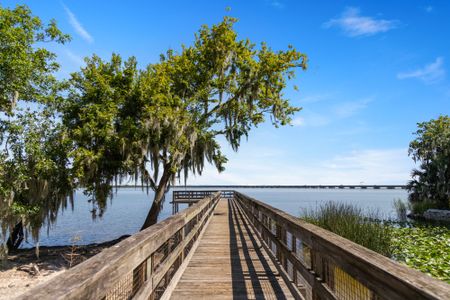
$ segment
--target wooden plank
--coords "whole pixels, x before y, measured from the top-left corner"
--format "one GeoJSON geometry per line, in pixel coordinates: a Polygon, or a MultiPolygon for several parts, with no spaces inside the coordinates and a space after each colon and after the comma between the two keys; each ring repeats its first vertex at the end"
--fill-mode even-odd
{"type": "MultiPolygon", "coordinates": [[[[215,208],[214,204],[203,217],[202,215],[202,220],[197,224],[195,229],[191,230],[188,235],[184,237],[184,238],[180,244],[175,251],[171,253],[169,257],[166,258],[165,264],[161,266],[163,270],[156,270],[152,276],[139,291],[135,296],[134,299],[138,300],[142,300],[147,299],[152,292],[155,286],[157,286],[162,277],[167,271],[168,268],[174,263],[175,259],[179,257],[179,255],[183,255],[186,245],[191,241],[193,237],[197,232],[201,224],[205,223],[198,238],[194,243],[188,255],[185,257],[183,262],[178,269],[172,279],[169,285],[166,289],[161,299],[168,299],[166,295],[170,295],[193,254],[206,228],[210,221],[210,215],[215,208]],[[161,275],[157,276],[159,272],[161,275]]],[[[182,235],[184,236],[184,230],[182,235]]]]}
{"type": "MultiPolygon", "coordinates": [[[[280,259],[276,262],[277,257],[275,257],[266,243],[261,242],[261,244],[264,248],[272,261],[275,262],[274,264],[278,271],[281,275],[286,283],[292,295],[296,299],[303,299],[301,294],[296,285],[295,281],[292,281],[287,272],[287,268],[281,263],[280,259]]],[[[253,229],[252,234],[256,236],[262,241],[261,237],[256,229],[256,226],[250,222],[248,222],[253,229]]],[[[286,257],[284,253],[285,251],[284,249],[280,249],[284,258],[287,266],[287,262],[286,257]]],[[[246,214],[239,206],[238,210],[243,214],[246,214]]],[[[324,299],[326,300],[330,299],[325,297],[324,299]]],[[[277,231],[281,231],[278,228],[277,231]]],[[[250,216],[246,215],[248,219],[248,217],[250,216]]],[[[278,247],[277,245],[277,249],[279,249],[278,247]]]]}
{"type": "Polygon", "coordinates": [[[194,254],[171,296],[171,299],[253,299],[257,298],[274,299],[294,299],[286,284],[265,250],[261,246],[260,242],[244,221],[243,217],[236,212],[236,208],[227,200],[220,200],[208,227],[194,254]]]}

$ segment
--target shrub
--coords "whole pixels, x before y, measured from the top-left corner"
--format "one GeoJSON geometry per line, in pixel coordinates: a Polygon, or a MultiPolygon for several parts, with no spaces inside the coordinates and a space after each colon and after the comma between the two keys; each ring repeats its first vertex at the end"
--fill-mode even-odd
{"type": "Polygon", "coordinates": [[[413,202],[412,205],[412,209],[413,213],[421,215],[423,215],[424,212],[429,209],[436,208],[436,206],[433,202],[426,200],[425,200],[421,202],[413,202]]]}

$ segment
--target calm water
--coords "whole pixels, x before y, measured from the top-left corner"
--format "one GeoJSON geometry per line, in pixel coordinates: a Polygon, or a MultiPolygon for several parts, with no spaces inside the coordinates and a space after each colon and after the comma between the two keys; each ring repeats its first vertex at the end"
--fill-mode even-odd
{"type": "MultiPolygon", "coordinates": [[[[108,202],[108,207],[102,218],[92,220],[90,211],[92,207],[87,198],[82,192],[76,192],[74,210],[69,209],[61,213],[58,217],[57,223],[50,228],[47,235],[47,228],[42,229],[40,240],[40,245],[66,245],[71,243],[71,239],[75,236],[80,236],[79,244],[85,244],[102,242],[114,239],[126,234],[132,234],[138,231],[143,223],[149,209],[153,194],[148,195],[139,189],[124,188],[119,190],[111,202],[108,202]]],[[[326,201],[335,201],[355,204],[365,209],[377,210],[385,217],[396,217],[392,202],[396,198],[407,199],[407,192],[403,190],[339,190],[313,189],[258,189],[246,188],[239,191],[296,216],[300,215],[304,209],[314,208],[326,201]]],[[[159,219],[164,219],[171,215],[171,191],[169,193],[159,219]]],[[[23,247],[35,246],[32,241],[23,242],[23,247]]]]}

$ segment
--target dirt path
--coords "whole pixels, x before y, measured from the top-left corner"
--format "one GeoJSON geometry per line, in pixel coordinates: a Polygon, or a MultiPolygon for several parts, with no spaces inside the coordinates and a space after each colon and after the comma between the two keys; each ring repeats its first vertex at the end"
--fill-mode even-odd
{"type": "Polygon", "coordinates": [[[128,236],[123,236],[116,240],[111,241],[99,244],[94,244],[82,246],[74,246],[41,247],[39,251],[39,259],[36,255],[35,249],[21,249],[14,253],[8,256],[8,260],[0,264],[0,299],[10,299],[30,289],[40,283],[51,279],[68,269],[80,263],[97,254],[103,250],[119,242],[128,236]]]}

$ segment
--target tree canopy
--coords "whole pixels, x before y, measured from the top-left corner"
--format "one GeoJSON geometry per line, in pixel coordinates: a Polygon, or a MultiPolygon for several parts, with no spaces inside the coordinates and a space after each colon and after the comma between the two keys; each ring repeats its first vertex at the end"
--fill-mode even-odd
{"type": "MultiPolygon", "coordinates": [[[[72,185],[69,181],[67,147],[60,120],[55,116],[55,105],[63,100],[61,92],[64,85],[55,78],[54,73],[59,67],[55,60],[56,55],[44,47],[47,42],[66,43],[70,37],[62,33],[53,19],[47,26],[25,6],[18,6],[13,9],[0,7],[0,143],[2,147],[0,151],[0,214],[2,234],[23,233],[23,227],[31,228],[33,237],[37,238],[39,230],[45,222],[55,222],[58,209],[67,205],[67,196],[72,189],[72,185]],[[28,102],[33,102],[37,105],[30,106],[28,102]]],[[[20,243],[21,237],[11,242],[16,248],[20,243]]]]}
{"type": "Polygon", "coordinates": [[[415,162],[420,163],[420,167],[412,172],[412,179],[407,186],[410,193],[410,199],[413,203],[424,202],[428,202],[432,207],[439,208],[450,208],[450,118],[447,116],[440,116],[439,118],[431,120],[427,122],[418,123],[418,129],[415,133],[416,139],[411,142],[409,148],[409,154],[415,162]]]}
{"type": "Polygon", "coordinates": [[[64,123],[68,129],[68,137],[74,144],[71,154],[74,164],[74,173],[93,195],[102,209],[110,189],[111,183],[131,177],[155,191],[155,198],[146,224],[150,225],[156,221],[166,191],[175,179],[187,178],[190,172],[201,174],[206,163],[212,163],[221,172],[227,160],[222,153],[217,138],[222,135],[234,150],[238,150],[242,137],[247,137],[251,129],[269,118],[274,126],[290,124],[291,116],[300,109],[292,106],[282,93],[288,80],[293,78],[296,67],[306,69],[306,56],[289,46],[287,51],[274,51],[264,43],[258,48],[248,40],[240,40],[233,28],[236,19],[226,17],[222,22],[211,27],[203,26],[196,35],[192,46],[183,46],[179,52],[172,50],[161,56],[160,61],[149,65],[143,70],[138,70],[136,60],[132,57],[124,62],[119,55],[114,54],[108,63],[96,56],[86,59],[86,67],[71,76],[71,88],[64,111],[64,123]]]}

